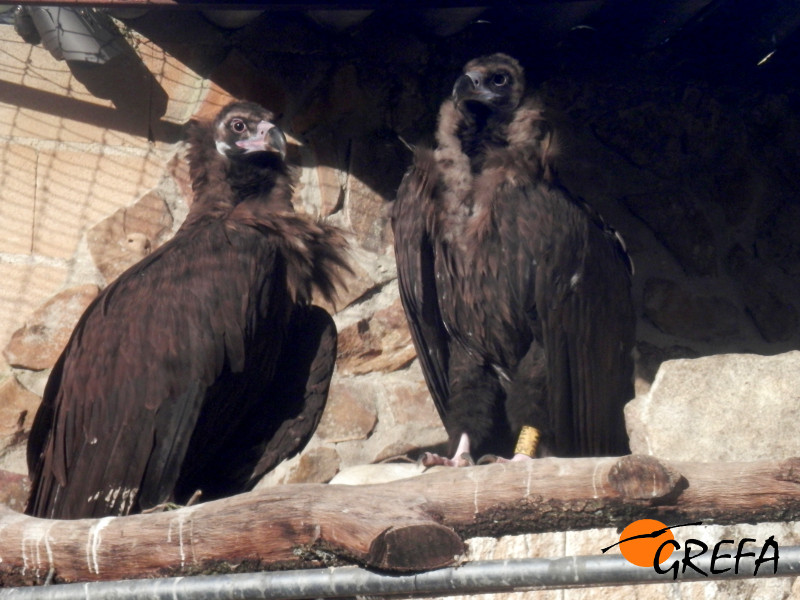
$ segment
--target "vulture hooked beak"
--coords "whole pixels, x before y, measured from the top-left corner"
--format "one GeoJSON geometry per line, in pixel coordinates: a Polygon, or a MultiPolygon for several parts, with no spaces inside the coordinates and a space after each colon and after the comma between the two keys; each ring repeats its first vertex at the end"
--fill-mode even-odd
{"type": "Polygon", "coordinates": [[[457,106],[461,106],[463,103],[471,101],[486,104],[491,104],[501,96],[498,93],[490,89],[485,83],[484,74],[478,71],[468,71],[459,77],[456,81],[453,88],[452,96],[457,106]]]}
{"type": "Polygon", "coordinates": [[[246,139],[235,142],[236,146],[244,150],[245,154],[255,152],[276,152],[280,154],[281,158],[285,158],[287,144],[285,136],[280,128],[268,121],[263,120],[258,123],[255,133],[246,139]]]}

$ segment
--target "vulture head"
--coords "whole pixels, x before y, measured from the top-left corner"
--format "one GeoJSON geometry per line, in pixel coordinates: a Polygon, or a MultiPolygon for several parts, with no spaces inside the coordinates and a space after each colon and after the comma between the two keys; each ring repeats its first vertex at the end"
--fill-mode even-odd
{"type": "Polygon", "coordinates": [[[524,70],[518,61],[501,52],[470,60],[454,84],[451,97],[442,107],[440,114],[440,125],[437,135],[440,156],[444,148],[453,147],[457,149],[451,158],[457,161],[460,153],[468,159],[470,168],[475,174],[483,168],[491,153],[513,148],[544,181],[552,178],[552,160],[555,153],[552,136],[552,129],[535,99],[526,95],[526,83],[524,70]]]}
{"type": "Polygon", "coordinates": [[[235,101],[224,107],[212,122],[191,120],[187,131],[189,146],[187,154],[192,185],[195,195],[193,212],[200,218],[215,210],[225,212],[246,199],[258,199],[262,206],[269,205],[270,209],[291,211],[291,183],[288,166],[285,161],[287,142],[284,133],[274,122],[274,113],[253,102],[235,101]],[[282,190],[280,194],[274,192],[278,189],[282,190]]]}
{"type": "Polygon", "coordinates": [[[236,102],[227,106],[216,118],[213,125],[215,145],[218,152],[232,161],[258,153],[276,153],[283,159],[286,153],[286,139],[281,129],[273,123],[274,116],[272,112],[255,103],[243,102],[236,102]]]}
{"type": "Polygon", "coordinates": [[[454,103],[463,114],[471,113],[476,116],[491,113],[510,117],[521,102],[525,89],[525,79],[523,69],[515,59],[502,53],[498,53],[472,60],[465,65],[463,74],[456,80],[452,94],[454,103]]]}

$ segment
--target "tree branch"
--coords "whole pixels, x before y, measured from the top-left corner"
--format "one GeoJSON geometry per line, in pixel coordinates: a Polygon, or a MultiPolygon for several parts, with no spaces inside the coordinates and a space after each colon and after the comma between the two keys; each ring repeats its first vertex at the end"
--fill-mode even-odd
{"type": "Polygon", "coordinates": [[[776,462],[728,463],[668,463],[637,455],[618,458],[547,459],[439,471],[386,484],[358,486],[295,484],[266,489],[168,512],[98,520],[54,521],[33,518],[0,507],[0,585],[40,584],[50,573],[58,581],[82,581],[319,566],[323,564],[355,563],[390,571],[426,570],[456,563],[465,550],[461,538],[626,525],[638,518],[656,518],[668,524],[688,520],[727,523],[800,519],[800,458],[776,462]]]}

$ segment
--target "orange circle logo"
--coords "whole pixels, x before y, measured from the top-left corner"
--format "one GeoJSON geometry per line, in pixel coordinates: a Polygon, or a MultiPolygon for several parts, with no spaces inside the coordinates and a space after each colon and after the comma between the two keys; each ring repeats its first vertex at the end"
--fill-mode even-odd
{"type": "Polygon", "coordinates": [[[622,531],[619,544],[622,555],[632,564],[643,567],[653,567],[656,557],[659,565],[667,560],[674,550],[674,546],[670,543],[662,549],[658,557],[656,555],[663,543],[669,540],[674,540],[674,536],[667,526],[659,521],[651,519],[642,519],[633,522],[622,531]]]}

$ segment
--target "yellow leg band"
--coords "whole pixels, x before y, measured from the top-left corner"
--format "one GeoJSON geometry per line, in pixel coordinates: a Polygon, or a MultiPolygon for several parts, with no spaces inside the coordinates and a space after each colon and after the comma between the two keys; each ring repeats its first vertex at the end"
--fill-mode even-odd
{"type": "Polygon", "coordinates": [[[539,438],[539,432],[536,428],[529,426],[523,426],[520,432],[514,451],[515,454],[523,454],[533,458],[537,449],[539,438]]]}

